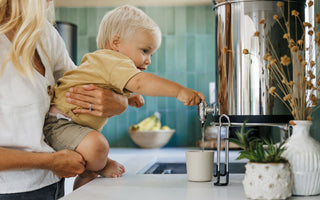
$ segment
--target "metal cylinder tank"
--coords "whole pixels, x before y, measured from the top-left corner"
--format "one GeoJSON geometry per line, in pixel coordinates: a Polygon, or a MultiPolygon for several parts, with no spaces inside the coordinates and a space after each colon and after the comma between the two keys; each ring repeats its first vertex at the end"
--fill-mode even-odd
{"type": "Polygon", "coordinates": [[[77,63],[77,25],[67,22],[57,21],[55,26],[57,30],[63,39],[65,43],[70,56],[74,63],[77,63]]]}
{"type": "MultiPolygon", "coordinates": [[[[267,41],[269,37],[277,46],[282,53],[289,50],[288,45],[283,38],[284,33],[273,18],[274,14],[279,16],[279,21],[283,21],[282,15],[288,17],[288,5],[290,5],[290,10],[294,9],[300,12],[300,17],[304,18],[304,0],[294,1],[281,1],[285,4],[283,8],[284,14],[282,14],[277,4],[278,0],[218,0],[214,1],[213,0],[216,24],[216,36],[215,40],[216,46],[216,67],[217,87],[216,102],[218,103],[220,114],[227,114],[232,121],[238,121],[238,117],[242,121],[248,118],[254,118],[250,121],[272,123],[276,122],[286,123],[291,119],[291,115],[283,104],[268,93],[269,87],[273,85],[273,80],[269,75],[264,57],[270,47],[267,41]],[[265,21],[265,27],[259,23],[263,18],[265,21]],[[243,54],[244,48],[248,50],[249,54],[243,54]],[[260,37],[253,36],[258,30],[260,37]]],[[[300,37],[303,33],[302,29],[297,28],[297,32],[300,37]]]]}

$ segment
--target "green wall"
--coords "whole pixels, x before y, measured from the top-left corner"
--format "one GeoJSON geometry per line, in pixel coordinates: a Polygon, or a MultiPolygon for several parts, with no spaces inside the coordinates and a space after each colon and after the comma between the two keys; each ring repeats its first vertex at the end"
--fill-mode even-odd
{"type": "MultiPolygon", "coordinates": [[[[209,82],[215,80],[214,75],[213,54],[215,56],[213,38],[214,37],[213,30],[214,24],[212,6],[181,7],[141,7],[161,28],[163,35],[161,47],[152,57],[152,62],[147,71],[176,82],[193,89],[201,91],[208,98],[209,82]]],[[[170,142],[167,146],[194,146],[197,140],[201,138],[200,129],[200,123],[197,117],[197,106],[189,107],[185,106],[179,101],[174,98],[160,97],[145,97],[146,104],[139,109],[130,107],[123,113],[119,116],[112,117],[102,131],[107,138],[112,147],[135,147],[127,132],[129,126],[138,122],[146,117],[151,115],[156,111],[160,112],[162,124],[167,125],[177,130],[170,142]]],[[[96,45],[95,40],[100,22],[105,13],[113,8],[56,8],[56,20],[70,22],[78,25],[78,65],[82,56],[86,53],[96,50],[96,45]]]]}
{"type": "MultiPolygon", "coordinates": [[[[214,45],[214,13],[211,6],[165,7],[139,7],[144,11],[159,24],[163,34],[163,38],[161,48],[152,56],[152,62],[147,71],[179,83],[190,88],[201,91],[206,97],[208,102],[209,97],[208,93],[209,82],[215,81],[215,62],[214,58],[215,52],[214,45]]],[[[167,146],[195,146],[196,142],[201,138],[200,127],[200,123],[197,116],[197,107],[187,107],[174,98],[158,97],[145,97],[146,103],[143,107],[138,109],[130,107],[123,113],[110,119],[102,132],[107,138],[112,147],[136,147],[127,133],[128,127],[151,115],[156,111],[160,111],[162,124],[168,125],[177,131],[167,146]]],[[[95,38],[97,33],[100,21],[105,13],[113,8],[56,8],[56,19],[59,20],[73,23],[78,25],[78,64],[80,63],[82,56],[86,53],[96,50],[95,38]]],[[[314,113],[313,118],[314,123],[311,129],[311,135],[320,140],[320,109],[314,113]]],[[[316,3],[316,11],[320,11],[320,2],[316,3]]],[[[279,130],[274,130],[275,134],[278,134],[279,130]]]]}
{"type": "MultiPolygon", "coordinates": [[[[311,128],[311,135],[319,141],[320,141],[320,109],[319,109],[314,112],[312,117],[313,119],[313,124],[311,128]]],[[[315,12],[320,14],[320,1],[316,0],[314,0],[315,10],[315,12]]],[[[316,67],[317,65],[317,70],[320,71],[319,61],[320,62],[319,58],[318,57],[316,67]]],[[[318,98],[318,104],[320,104],[320,100],[318,98]]],[[[320,31],[320,28],[318,27],[317,31],[320,31]]],[[[320,75],[318,74],[317,76],[319,77],[320,75]]]]}

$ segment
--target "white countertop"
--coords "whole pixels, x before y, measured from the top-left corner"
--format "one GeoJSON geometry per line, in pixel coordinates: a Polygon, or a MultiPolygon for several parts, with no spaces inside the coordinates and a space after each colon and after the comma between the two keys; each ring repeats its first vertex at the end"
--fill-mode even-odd
{"type": "MultiPolygon", "coordinates": [[[[196,150],[193,148],[173,148],[151,149],[143,149],[123,148],[125,149],[112,148],[109,153],[110,158],[122,163],[126,169],[126,173],[121,178],[98,178],[80,188],[61,199],[63,200],[98,200],[102,199],[119,200],[141,200],[145,199],[158,200],[208,200],[216,199],[233,200],[246,199],[242,186],[243,174],[230,174],[229,182],[229,186],[214,186],[215,178],[210,182],[188,182],[186,174],[141,174],[153,164],[158,161],[169,162],[185,162],[185,152],[189,150],[196,150]]],[[[292,197],[289,199],[306,200],[319,200],[320,196],[315,196],[311,197],[292,197]]],[[[237,156],[237,152],[230,151],[230,161],[234,161],[237,156]]],[[[221,161],[224,161],[224,152],[221,155],[221,161]]],[[[225,179],[222,177],[220,182],[224,182],[225,179]]]]}

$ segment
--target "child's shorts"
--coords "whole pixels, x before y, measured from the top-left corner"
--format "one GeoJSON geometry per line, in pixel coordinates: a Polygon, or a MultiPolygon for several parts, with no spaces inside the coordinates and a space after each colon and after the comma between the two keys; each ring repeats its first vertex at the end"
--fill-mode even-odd
{"type": "Polygon", "coordinates": [[[65,149],[73,150],[77,149],[76,148],[84,138],[89,132],[94,131],[94,129],[84,126],[78,124],[74,122],[67,119],[61,118],[57,118],[56,116],[50,115],[46,117],[46,119],[45,124],[43,130],[46,142],[57,151],[65,149]]]}

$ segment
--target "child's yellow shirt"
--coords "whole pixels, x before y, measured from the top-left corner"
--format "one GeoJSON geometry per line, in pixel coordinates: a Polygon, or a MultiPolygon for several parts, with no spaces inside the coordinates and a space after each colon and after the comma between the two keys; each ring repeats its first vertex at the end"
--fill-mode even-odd
{"type": "Polygon", "coordinates": [[[52,104],[64,113],[71,117],[73,121],[79,124],[87,126],[100,131],[107,121],[107,117],[98,117],[86,114],[74,114],[71,110],[78,108],[77,106],[67,103],[65,94],[69,89],[71,87],[80,87],[84,85],[93,84],[103,88],[113,89],[116,92],[122,94],[128,93],[129,91],[124,89],[127,82],[135,75],[141,72],[141,70],[137,69],[132,60],[128,57],[118,52],[106,49],[98,50],[92,53],[89,53],[84,56],[79,67],[73,70],[66,72],[57,82],[54,89],[54,95],[52,100],[52,104]]]}

